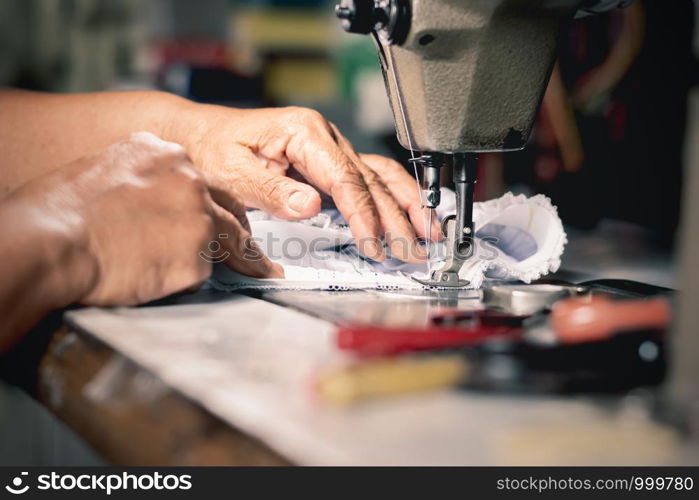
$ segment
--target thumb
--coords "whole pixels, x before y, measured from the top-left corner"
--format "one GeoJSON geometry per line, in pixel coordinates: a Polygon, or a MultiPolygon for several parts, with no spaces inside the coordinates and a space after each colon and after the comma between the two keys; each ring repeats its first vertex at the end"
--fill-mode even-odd
{"type": "Polygon", "coordinates": [[[251,157],[245,166],[240,166],[236,171],[237,177],[235,184],[236,192],[247,206],[260,209],[276,217],[287,219],[299,219],[311,217],[319,213],[321,206],[321,199],[319,193],[310,185],[296,181],[286,176],[273,173],[263,167],[255,155],[248,151],[247,154],[251,157]]]}

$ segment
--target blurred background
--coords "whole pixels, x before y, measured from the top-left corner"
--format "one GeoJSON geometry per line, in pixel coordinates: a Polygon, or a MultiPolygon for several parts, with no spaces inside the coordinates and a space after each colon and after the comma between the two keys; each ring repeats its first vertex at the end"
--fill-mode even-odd
{"type": "MultiPolygon", "coordinates": [[[[617,271],[631,255],[637,257],[633,276],[624,276],[665,286],[673,286],[673,250],[680,214],[680,200],[685,170],[699,166],[699,95],[692,90],[699,79],[698,63],[699,38],[695,36],[696,9],[693,0],[638,0],[628,9],[575,21],[562,29],[559,58],[528,148],[519,153],[481,155],[477,199],[488,199],[508,191],[548,194],[557,206],[572,236],[585,235],[580,246],[572,247],[564,263],[616,259],[617,271]]],[[[333,1],[319,0],[0,0],[0,81],[2,85],[54,92],[75,92],[134,89],[161,89],[198,101],[241,107],[300,105],[315,108],[338,125],[359,151],[389,155],[407,163],[407,154],[398,144],[372,39],[343,33],[333,14],[333,1]]],[[[87,464],[100,462],[55,421],[25,397],[6,387],[0,393],[0,464],[87,464]]]]}
{"type": "MultiPolygon", "coordinates": [[[[407,154],[398,144],[371,38],[344,34],[333,15],[332,0],[146,0],[1,0],[0,5],[0,82],[7,85],[46,91],[79,92],[111,89],[160,88],[197,101],[249,107],[288,105],[306,105],[321,111],[352,139],[359,151],[389,154],[407,160],[407,154]]],[[[562,29],[559,61],[528,148],[524,152],[506,155],[482,155],[478,197],[482,199],[497,196],[507,189],[546,193],[559,207],[566,223],[589,230],[606,218],[628,221],[651,230],[657,242],[671,247],[678,220],[689,90],[697,79],[697,65],[692,48],[695,18],[693,0],[673,0],[671,9],[664,0],[637,0],[630,8],[579,20],[562,29]]]]}

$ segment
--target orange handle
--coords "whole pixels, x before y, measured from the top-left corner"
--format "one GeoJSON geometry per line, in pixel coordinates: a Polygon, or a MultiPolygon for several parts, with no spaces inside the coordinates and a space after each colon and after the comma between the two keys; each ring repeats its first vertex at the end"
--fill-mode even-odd
{"type": "Polygon", "coordinates": [[[551,312],[550,322],[553,329],[562,343],[571,344],[604,340],[610,338],[618,332],[639,329],[665,328],[669,325],[671,313],[669,303],[666,298],[661,297],[642,300],[613,301],[602,297],[582,297],[558,301],[551,312]]]}

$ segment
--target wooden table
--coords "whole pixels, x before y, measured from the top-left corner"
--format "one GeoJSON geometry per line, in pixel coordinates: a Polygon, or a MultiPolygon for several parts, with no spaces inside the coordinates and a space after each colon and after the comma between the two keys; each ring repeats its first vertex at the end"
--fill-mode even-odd
{"type": "Polygon", "coordinates": [[[54,335],[39,367],[38,399],[92,446],[108,462],[119,465],[288,465],[288,461],[261,442],[239,431],[211,414],[179,393],[160,384],[146,371],[125,359],[120,375],[124,393],[101,405],[85,396],[85,387],[116,354],[113,350],[90,337],[63,326],[54,335]],[[132,397],[130,393],[135,385],[149,384],[158,386],[148,399],[132,397]]]}

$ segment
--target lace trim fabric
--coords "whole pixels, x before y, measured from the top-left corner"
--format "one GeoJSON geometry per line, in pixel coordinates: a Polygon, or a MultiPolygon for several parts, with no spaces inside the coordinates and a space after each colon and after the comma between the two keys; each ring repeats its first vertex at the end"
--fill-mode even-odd
{"type": "MultiPolygon", "coordinates": [[[[380,264],[361,257],[353,243],[352,235],[337,211],[331,210],[304,221],[288,221],[276,219],[262,212],[254,211],[248,214],[254,238],[269,257],[284,266],[286,279],[262,280],[243,276],[220,264],[216,265],[210,284],[216,289],[230,291],[245,289],[330,290],[373,289],[423,289],[422,285],[410,279],[410,274],[423,279],[428,276],[427,264],[407,264],[391,258],[380,264]]],[[[474,204],[474,221],[477,229],[475,255],[461,270],[460,277],[471,282],[470,288],[480,288],[485,278],[520,280],[527,283],[559,269],[567,238],[556,208],[547,197],[540,195],[529,197],[508,193],[499,198],[474,204]]],[[[441,219],[455,210],[455,199],[453,191],[444,189],[437,214],[441,219]]],[[[445,254],[444,242],[433,243],[431,269],[438,267],[445,254]]]]}

